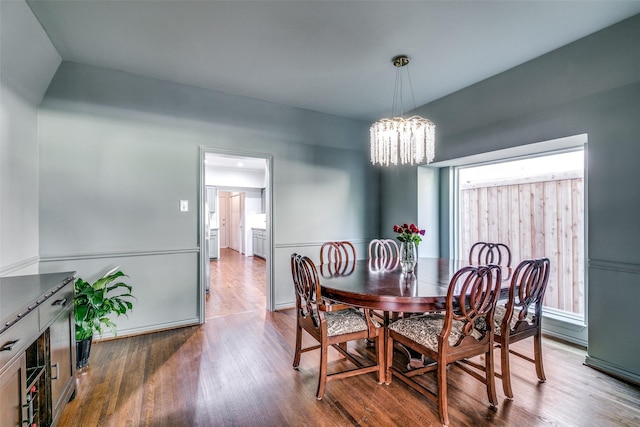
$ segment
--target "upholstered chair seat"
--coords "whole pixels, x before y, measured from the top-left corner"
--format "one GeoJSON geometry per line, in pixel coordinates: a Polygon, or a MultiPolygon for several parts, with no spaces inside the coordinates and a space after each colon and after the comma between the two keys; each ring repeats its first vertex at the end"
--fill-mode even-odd
{"type": "MultiPolygon", "coordinates": [[[[363,312],[355,308],[350,308],[333,312],[326,312],[325,315],[327,326],[327,335],[329,337],[357,332],[368,331],[368,326],[367,321],[363,312]]],[[[376,327],[380,327],[380,324],[372,320],[376,327]]]]}
{"type": "MultiPolygon", "coordinates": [[[[494,318],[494,331],[497,336],[501,336],[501,329],[502,323],[506,313],[506,307],[501,304],[496,307],[494,318]]],[[[519,310],[511,317],[509,324],[509,329],[514,330],[518,322],[518,314],[519,310]]],[[[532,313],[529,313],[524,320],[525,320],[530,324],[534,324],[534,318],[532,313]]]]}
{"type": "MultiPolygon", "coordinates": [[[[436,353],[438,350],[438,336],[444,325],[445,315],[434,313],[404,318],[389,325],[389,329],[394,331],[417,343],[430,349],[436,353]]],[[[448,340],[449,346],[455,346],[463,335],[463,328],[466,323],[454,319],[448,340]]],[[[475,339],[479,339],[483,336],[478,330],[474,329],[471,334],[475,339]]]]}

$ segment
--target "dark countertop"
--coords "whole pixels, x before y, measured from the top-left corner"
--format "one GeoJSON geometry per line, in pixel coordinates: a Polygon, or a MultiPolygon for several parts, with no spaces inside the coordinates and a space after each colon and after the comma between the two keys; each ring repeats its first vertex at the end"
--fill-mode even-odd
{"type": "Polygon", "coordinates": [[[2,332],[25,315],[36,308],[70,281],[74,279],[75,271],[51,273],[9,277],[0,277],[0,333],[2,332]]]}

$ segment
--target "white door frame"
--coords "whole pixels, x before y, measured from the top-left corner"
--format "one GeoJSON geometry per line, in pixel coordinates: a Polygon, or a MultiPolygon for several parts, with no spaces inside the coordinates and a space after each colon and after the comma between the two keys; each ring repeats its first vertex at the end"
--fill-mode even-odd
{"type": "Polygon", "coordinates": [[[206,265],[210,260],[206,259],[206,252],[203,245],[207,244],[205,237],[205,204],[206,196],[205,173],[205,157],[206,153],[246,157],[260,158],[265,160],[268,175],[265,202],[267,245],[265,246],[266,264],[266,310],[275,311],[274,298],[275,291],[274,286],[273,251],[273,229],[272,225],[273,211],[273,162],[273,155],[268,153],[220,149],[205,146],[201,146],[199,156],[199,195],[198,238],[200,250],[199,263],[199,284],[198,288],[199,302],[199,323],[205,323],[206,284],[209,279],[206,269],[206,265]]]}

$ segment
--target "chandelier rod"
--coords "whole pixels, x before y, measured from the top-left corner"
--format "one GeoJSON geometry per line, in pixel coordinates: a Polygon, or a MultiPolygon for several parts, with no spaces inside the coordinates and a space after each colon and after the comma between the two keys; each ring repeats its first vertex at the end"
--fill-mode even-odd
{"type": "Polygon", "coordinates": [[[399,55],[391,59],[396,69],[396,75],[393,98],[392,109],[392,117],[395,117],[396,111],[400,111],[399,117],[404,117],[404,101],[403,97],[404,93],[403,86],[402,70],[406,65],[407,67],[405,68],[409,85],[414,108],[414,110],[418,108],[415,100],[415,96],[413,92],[413,87],[408,65],[410,61],[406,55],[399,55]]]}

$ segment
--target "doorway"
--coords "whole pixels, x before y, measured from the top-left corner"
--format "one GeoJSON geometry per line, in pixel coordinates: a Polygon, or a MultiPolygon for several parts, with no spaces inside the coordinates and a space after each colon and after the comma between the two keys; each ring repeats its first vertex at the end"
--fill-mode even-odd
{"type": "MultiPolygon", "coordinates": [[[[217,202],[219,207],[218,220],[218,237],[220,250],[228,248],[242,254],[246,253],[244,242],[245,238],[244,233],[245,212],[244,208],[245,200],[245,192],[233,191],[218,191],[217,196],[218,198],[217,202]]],[[[222,258],[224,252],[220,252],[220,258],[222,258]]]]}
{"type": "MultiPolygon", "coordinates": [[[[216,314],[207,312],[217,309],[207,302],[211,297],[211,293],[224,293],[223,289],[229,289],[229,281],[235,280],[233,276],[246,273],[237,271],[233,274],[217,275],[211,271],[219,271],[225,260],[231,265],[230,255],[234,255],[232,269],[248,269],[259,274],[258,279],[264,286],[261,306],[268,310],[273,310],[272,304],[271,231],[271,157],[260,154],[210,150],[203,147],[201,151],[201,194],[203,198],[202,206],[211,205],[208,213],[203,209],[202,216],[208,218],[210,230],[209,235],[216,237],[215,247],[210,247],[213,243],[209,240],[209,252],[217,256],[210,258],[201,250],[201,282],[209,285],[209,294],[202,293],[200,308],[200,322],[216,314]],[[254,260],[251,231],[256,227],[264,229],[267,237],[264,252],[259,259],[254,260]],[[262,262],[264,268],[255,270],[255,261],[262,262]]],[[[201,242],[206,242],[206,221],[201,220],[201,242]]],[[[217,308],[221,308],[219,295],[216,295],[217,308]]],[[[200,286],[201,292],[206,286],[200,286]]]]}

